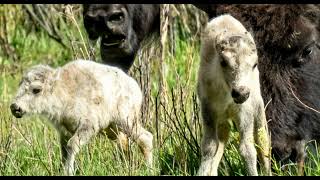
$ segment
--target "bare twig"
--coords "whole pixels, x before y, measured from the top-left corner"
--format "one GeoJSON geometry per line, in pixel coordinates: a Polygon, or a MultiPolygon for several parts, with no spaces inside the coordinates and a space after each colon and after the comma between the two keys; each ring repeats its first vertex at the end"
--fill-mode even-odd
{"type": "Polygon", "coordinates": [[[291,92],[297,101],[301,104],[308,109],[320,114],[320,111],[313,108],[307,105],[300,100],[295,94],[290,85],[289,85],[291,92]]]}

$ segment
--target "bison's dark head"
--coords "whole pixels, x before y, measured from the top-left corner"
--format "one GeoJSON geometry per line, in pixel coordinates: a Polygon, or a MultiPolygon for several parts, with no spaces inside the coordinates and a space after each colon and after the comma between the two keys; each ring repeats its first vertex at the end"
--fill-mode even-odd
{"type": "Polygon", "coordinates": [[[103,62],[107,64],[117,66],[121,68],[125,71],[128,71],[133,62],[135,55],[139,48],[141,41],[153,31],[157,31],[156,27],[160,13],[160,9],[158,5],[126,4],[89,4],[83,6],[84,8],[83,14],[84,20],[84,25],[91,40],[97,40],[100,36],[101,40],[100,50],[103,62]]]}

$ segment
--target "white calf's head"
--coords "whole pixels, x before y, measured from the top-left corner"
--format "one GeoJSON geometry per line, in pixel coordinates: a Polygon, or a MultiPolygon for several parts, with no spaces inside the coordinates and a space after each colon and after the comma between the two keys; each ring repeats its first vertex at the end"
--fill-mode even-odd
{"type": "Polygon", "coordinates": [[[257,83],[259,83],[259,72],[257,67],[258,59],[256,46],[252,36],[240,22],[232,16],[228,14],[225,14],[212,19],[208,24],[202,36],[201,55],[202,66],[208,73],[210,81],[214,81],[218,83],[216,87],[222,88],[223,92],[227,91],[233,99],[235,103],[240,104],[244,103],[249,98],[251,90],[257,87],[257,83]]]}
{"type": "Polygon", "coordinates": [[[40,113],[43,107],[43,103],[46,98],[45,94],[49,89],[50,85],[49,81],[54,71],[51,67],[43,65],[36,65],[28,70],[23,76],[21,81],[19,85],[19,88],[15,97],[13,101],[10,106],[11,111],[14,116],[20,119],[24,114],[29,113],[40,113]]]}
{"type": "Polygon", "coordinates": [[[216,48],[218,56],[218,60],[219,62],[215,64],[220,68],[222,73],[222,78],[230,92],[233,99],[235,103],[240,104],[244,103],[249,97],[251,88],[252,81],[255,81],[259,75],[257,67],[258,58],[255,44],[249,33],[247,31],[240,34],[233,34],[225,36],[223,35],[217,36],[216,41],[216,48]]]}

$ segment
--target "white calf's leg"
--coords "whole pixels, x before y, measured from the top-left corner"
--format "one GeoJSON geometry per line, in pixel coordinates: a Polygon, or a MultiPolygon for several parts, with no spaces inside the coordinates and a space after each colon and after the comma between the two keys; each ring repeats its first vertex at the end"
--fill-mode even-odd
{"type": "Polygon", "coordinates": [[[200,167],[198,171],[198,175],[201,176],[217,176],[218,174],[218,170],[219,164],[223,155],[224,151],[225,144],[227,143],[229,134],[229,127],[227,123],[226,123],[219,125],[218,129],[216,128],[212,128],[206,125],[204,125],[204,136],[202,140],[202,144],[201,149],[202,154],[200,167]]]}
{"type": "MultiPolygon", "coordinates": [[[[117,122],[118,127],[126,134],[125,137],[129,137],[137,143],[141,150],[145,158],[146,162],[148,166],[152,167],[153,155],[152,156],[153,144],[153,135],[142,127],[139,123],[133,119],[129,119],[128,117],[128,119],[117,122]]],[[[122,137],[117,137],[120,138],[124,138],[122,137]]]]}
{"type": "Polygon", "coordinates": [[[198,172],[198,176],[217,176],[218,174],[217,170],[218,166],[218,163],[213,160],[215,156],[218,152],[219,141],[217,135],[216,128],[213,128],[206,125],[204,125],[203,130],[204,133],[202,138],[201,147],[201,161],[200,166],[198,172]]]}
{"type": "Polygon", "coordinates": [[[221,120],[222,123],[220,125],[217,123],[221,122],[215,117],[213,117],[213,111],[211,111],[209,106],[204,99],[201,104],[201,112],[203,120],[203,126],[204,134],[202,139],[201,150],[201,163],[198,172],[198,176],[213,176],[211,175],[218,176],[218,167],[222,157],[224,149],[225,143],[227,142],[229,134],[229,127],[226,120],[221,120]]]}
{"type": "Polygon", "coordinates": [[[136,127],[133,127],[131,132],[133,140],[135,140],[139,146],[144,156],[148,166],[152,167],[153,161],[153,156],[152,152],[153,148],[153,135],[149,132],[139,125],[136,125],[136,127]]]}
{"type": "Polygon", "coordinates": [[[247,171],[250,176],[256,176],[258,175],[257,170],[257,154],[254,143],[254,126],[253,117],[250,112],[245,112],[245,110],[239,113],[239,117],[237,121],[238,127],[240,134],[240,152],[245,161],[247,171]]]}
{"type": "Polygon", "coordinates": [[[67,143],[66,147],[67,157],[64,164],[65,168],[65,173],[68,175],[74,175],[75,171],[74,167],[75,157],[80,150],[80,148],[88,142],[92,137],[92,136],[96,134],[94,128],[88,125],[80,125],[78,129],[76,130],[75,134],[71,137],[67,143]]]}
{"type": "Polygon", "coordinates": [[[217,176],[218,174],[217,170],[218,166],[214,161],[214,157],[217,153],[218,148],[219,144],[216,119],[212,116],[213,113],[210,108],[208,102],[207,104],[206,100],[201,100],[201,111],[203,126],[203,135],[201,145],[201,161],[199,169],[197,175],[200,176],[213,176],[213,175],[217,176]]]}

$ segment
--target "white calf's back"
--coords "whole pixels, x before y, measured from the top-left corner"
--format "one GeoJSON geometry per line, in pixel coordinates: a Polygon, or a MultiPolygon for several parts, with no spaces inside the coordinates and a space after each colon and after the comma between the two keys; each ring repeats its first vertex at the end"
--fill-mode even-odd
{"type": "Polygon", "coordinates": [[[74,65],[78,68],[92,73],[92,74],[97,81],[101,83],[104,96],[107,102],[112,101],[116,101],[119,96],[123,96],[136,103],[141,104],[142,98],[142,94],[140,88],[138,84],[135,80],[120,69],[112,66],[106,65],[91,61],[78,59],[68,64],[74,65]]]}
{"type": "Polygon", "coordinates": [[[45,113],[53,117],[52,119],[54,124],[60,124],[63,122],[68,130],[72,131],[76,128],[75,124],[79,123],[85,117],[89,119],[91,123],[95,125],[96,128],[105,128],[109,126],[109,124],[120,119],[132,121],[138,117],[142,101],[142,93],[140,88],[136,81],[131,77],[118,68],[87,60],[82,60],[81,59],[72,61],[57,69],[53,77],[54,81],[52,88],[52,93],[47,94],[52,100],[46,104],[47,108],[45,113]]]}

